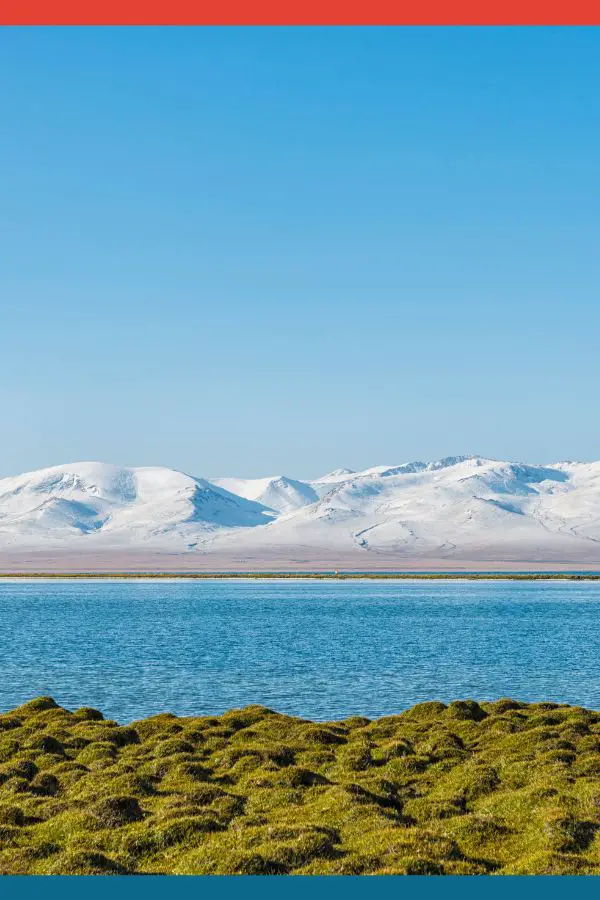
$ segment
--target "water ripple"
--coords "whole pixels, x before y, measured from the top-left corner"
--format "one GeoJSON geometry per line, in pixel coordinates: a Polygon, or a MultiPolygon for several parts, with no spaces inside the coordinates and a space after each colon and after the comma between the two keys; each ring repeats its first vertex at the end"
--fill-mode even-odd
{"type": "Polygon", "coordinates": [[[530,701],[548,699],[600,708],[600,584],[595,582],[375,581],[338,582],[304,581],[53,581],[0,582],[0,653],[2,661],[0,709],[5,710],[40,694],[49,694],[69,709],[89,704],[122,721],[166,710],[185,715],[218,713],[250,703],[261,703],[284,712],[319,719],[339,718],[352,714],[375,716],[396,713],[422,700],[511,696],[530,701]]]}

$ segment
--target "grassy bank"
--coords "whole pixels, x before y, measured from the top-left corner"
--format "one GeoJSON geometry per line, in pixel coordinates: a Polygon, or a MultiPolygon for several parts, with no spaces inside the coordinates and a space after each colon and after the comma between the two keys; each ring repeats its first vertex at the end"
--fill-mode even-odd
{"type": "Polygon", "coordinates": [[[582,573],[568,572],[455,572],[332,572],[214,572],[116,572],[34,572],[0,573],[0,580],[23,579],[131,579],[216,579],[223,580],[236,579],[277,580],[281,579],[294,580],[299,579],[336,580],[360,580],[364,579],[385,580],[483,580],[535,581],[537,580],[596,581],[600,580],[600,572],[586,572],[582,573]]]}
{"type": "Polygon", "coordinates": [[[44,697],[0,716],[0,873],[74,874],[79,873],[382,873],[432,874],[511,873],[600,873],[600,713],[554,704],[525,705],[507,699],[492,703],[421,704],[400,715],[371,721],[361,718],[322,724],[281,715],[259,706],[214,717],[180,718],[166,714],[121,726],[89,708],[70,713],[44,697]]]}

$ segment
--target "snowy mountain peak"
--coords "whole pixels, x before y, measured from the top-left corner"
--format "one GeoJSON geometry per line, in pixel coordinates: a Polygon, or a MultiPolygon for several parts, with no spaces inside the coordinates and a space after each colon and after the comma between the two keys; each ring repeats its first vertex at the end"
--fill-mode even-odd
{"type": "Polygon", "coordinates": [[[289,513],[301,507],[314,502],[318,499],[317,493],[309,483],[299,481],[283,476],[272,476],[272,477],[253,479],[229,478],[217,478],[212,480],[213,484],[249,500],[257,501],[265,507],[278,513],[289,513]]]}
{"type": "Polygon", "coordinates": [[[55,467],[0,480],[0,546],[22,541],[29,543],[51,540],[64,541],[75,535],[94,533],[117,540],[129,540],[135,533],[140,540],[151,541],[193,526],[193,530],[209,532],[221,528],[253,527],[272,520],[274,514],[261,505],[219,488],[208,482],[165,467],[122,467],[94,462],[83,462],[55,467]]]}
{"type": "Polygon", "coordinates": [[[232,555],[236,557],[294,559],[312,560],[358,555],[369,568],[369,554],[379,564],[388,559],[390,567],[407,559],[525,560],[572,562],[578,566],[600,562],[600,462],[535,465],[471,456],[451,456],[433,462],[415,461],[393,466],[377,466],[357,472],[341,468],[311,482],[282,475],[249,479],[226,477],[207,480],[164,467],[126,467],[94,462],[83,462],[53,467],[0,480],[0,553],[49,547],[97,553],[117,548],[135,550],[146,547],[177,552],[232,555]]]}

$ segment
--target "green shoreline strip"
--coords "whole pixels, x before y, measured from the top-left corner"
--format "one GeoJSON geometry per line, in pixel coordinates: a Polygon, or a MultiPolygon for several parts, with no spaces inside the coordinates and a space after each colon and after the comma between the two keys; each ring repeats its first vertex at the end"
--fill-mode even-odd
{"type": "Polygon", "coordinates": [[[70,713],[45,696],[0,716],[0,874],[391,874],[600,874],[600,712],[554,703],[527,704],[507,699],[490,702],[422,703],[398,715],[372,720],[357,716],[334,722],[314,722],[255,706],[214,716],[184,717],[162,714],[121,726],[90,707],[70,713]]]}
{"type": "Polygon", "coordinates": [[[53,579],[190,579],[254,579],[258,580],[281,579],[297,580],[301,579],[338,580],[503,580],[513,581],[518,580],[530,581],[535,580],[600,581],[600,572],[455,572],[339,572],[187,572],[169,571],[159,572],[40,572],[0,572],[0,579],[30,579],[34,578],[53,579]]]}

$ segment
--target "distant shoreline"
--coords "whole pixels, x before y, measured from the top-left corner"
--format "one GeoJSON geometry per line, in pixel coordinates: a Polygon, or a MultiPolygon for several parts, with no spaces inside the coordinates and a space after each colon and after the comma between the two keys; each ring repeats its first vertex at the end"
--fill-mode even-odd
{"type": "Polygon", "coordinates": [[[499,572],[495,571],[459,572],[328,572],[184,572],[41,572],[0,572],[0,580],[25,579],[84,580],[95,579],[144,580],[148,579],[165,580],[327,580],[335,581],[348,580],[451,580],[548,581],[560,580],[565,581],[600,581],[600,572],[499,572]]]}

